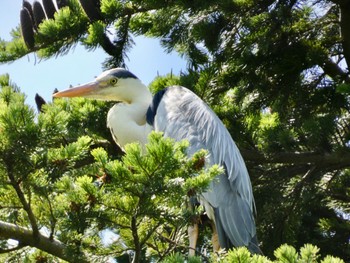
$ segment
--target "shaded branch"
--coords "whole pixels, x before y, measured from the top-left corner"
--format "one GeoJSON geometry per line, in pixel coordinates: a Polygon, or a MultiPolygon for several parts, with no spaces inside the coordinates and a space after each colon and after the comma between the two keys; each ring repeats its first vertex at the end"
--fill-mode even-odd
{"type": "Polygon", "coordinates": [[[316,166],[312,166],[305,174],[295,186],[290,195],[294,196],[294,201],[292,205],[293,210],[295,206],[297,202],[296,202],[299,198],[301,194],[302,190],[305,185],[307,181],[317,173],[316,166]]]}
{"type": "Polygon", "coordinates": [[[348,0],[332,0],[330,1],[336,4],[340,4],[338,5],[342,6],[350,4],[350,1],[348,0]]]}
{"type": "Polygon", "coordinates": [[[132,262],[135,263],[136,263],[140,262],[141,254],[141,249],[142,249],[139,238],[137,230],[138,230],[136,222],[136,218],[134,215],[131,220],[131,227],[133,239],[135,247],[135,254],[132,262]]]}
{"type": "Polygon", "coordinates": [[[158,233],[157,234],[160,239],[161,240],[170,244],[174,245],[174,247],[181,248],[188,250],[193,250],[199,255],[202,257],[208,262],[210,261],[208,257],[200,251],[198,249],[187,246],[182,245],[178,243],[178,242],[171,239],[162,235],[163,234],[158,233]]]}
{"type": "Polygon", "coordinates": [[[144,239],[140,241],[141,246],[143,246],[146,242],[147,244],[148,239],[150,239],[150,238],[154,233],[158,227],[163,223],[160,222],[154,226],[149,230],[147,235],[143,238],[144,239]]]}
{"type": "Polygon", "coordinates": [[[339,201],[346,202],[346,203],[350,203],[350,197],[345,194],[333,193],[329,191],[328,194],[328,196],[333,198],[339,201]]]}
{"type": "MultiPolygon", "coordinates": [[[[329,75],[331,78],[335,79],[339,79],[339,78],[347,82],[348,83],[350,83],[350,77],[348,73],[349,72],[346,72],[336,63],[329,59],[327,61],[326,60],[322,66],[321,66],[325,74],[329,75]]],[[[345,52],[344,50],[344,54],[345,56],[345,52]]],[[[350,42],[350,39],[349,40],[350,42]]],[[[350,46],[350,43],[349,44],[350,46]]],[[[350,60],[350,57],[349,58],[350,60]]]]}
{"type": "Polygon", "coordinates": [[[313,152],[298,153],[288,152],[266,155],[260,152],[253,150],[240,149],[242,155],[244,159],[248,162],[253,162],[261,164],[274,164],[278,163],[285,164],[314,164],[319,170],[329,171],[337,169],[346,168],[350,167],[350,151],[340,151],[334,152],[330,154],[324,154],[313,152]]]}
{"type": "Polygon", "coordinates": [[[350,62],[350,0],[332,0],[330,1],[338,5],[340,9],[340,28],[342,40],[343,53],[348,66],[349,68],[350,62]]]}
{"type": "Polygon", "coordinates": [[[81,263],[88,262],[84,255],[72,255],[68,253],[68,248],[64,244],[59,241],[54,239],[50,239],[49,237],[45,236],[39,232],[37,238],[33,238],[33,231],[29,229],[12,224],[0,221],[0,239],[13,239],[18,241],[21,246],[31,246],[46,252],[61,259],[65,260],[69,262],[79,262],[81,263]]]}
{"type": "Polygon", "coordinates": [[[347,3],[343,5],[340,5],[340,11],[341,15],[340,16],[340,28],[342,40],[343,53],[348,66],[349,68],[350,64],[350,1],[346,1],[347,3]]]}

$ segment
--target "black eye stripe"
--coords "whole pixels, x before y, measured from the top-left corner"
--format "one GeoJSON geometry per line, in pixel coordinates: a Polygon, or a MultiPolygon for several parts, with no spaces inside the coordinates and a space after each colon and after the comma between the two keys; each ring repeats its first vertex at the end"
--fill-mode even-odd
{"type": "Polygon", "coordinates": [[[132,73],[127,70],[126,70],[122,68],[114,68],[116,69],[111,69],[109,74],[112,75],[117,78],[122,79],[132,78],[137,79],[137,77],[132,73]]]}

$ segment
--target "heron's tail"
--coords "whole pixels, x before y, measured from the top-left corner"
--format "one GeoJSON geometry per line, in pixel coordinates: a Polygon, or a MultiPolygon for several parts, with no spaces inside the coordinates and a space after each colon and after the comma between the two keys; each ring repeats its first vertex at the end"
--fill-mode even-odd
{"type": "Polygon", "coordinates": [[[256,234],[255,225],[254,219],[252,213],[248,204],[238,198],[236,198],[232,205],[223,208],[223,207],[214,208],[215,214],[215,221],[219,239],[220,246],[226,250],[230,249],[234,247],[246,246],[252,254],[263,254],[259,247],[257,238],[256,234]]]}
{"type": "Polygon", "coordinates": [[[253,254],[258,254],[263,255],[263,253],[260,248],[258,244],[257,236],[255,235],[252,239],[248,246],[249,251],[253,254]]]}

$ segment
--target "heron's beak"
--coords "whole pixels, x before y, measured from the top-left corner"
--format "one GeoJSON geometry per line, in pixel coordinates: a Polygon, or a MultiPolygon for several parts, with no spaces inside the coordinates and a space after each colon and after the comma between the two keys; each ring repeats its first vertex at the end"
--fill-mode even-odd
{"type": "Polygon", "coordinates": [[[57,98],[60,97],[83,97],[94,94],[98,89],[99,87],[99,83],[95,81],[79,86],[78,86],[61,91],[54,94],[53,93],[53,97],[57,98]]]}

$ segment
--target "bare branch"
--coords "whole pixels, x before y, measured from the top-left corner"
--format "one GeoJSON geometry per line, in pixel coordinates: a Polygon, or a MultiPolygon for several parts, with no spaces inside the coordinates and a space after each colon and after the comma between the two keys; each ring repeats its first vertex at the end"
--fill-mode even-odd
{"type": "Polygon", "coordinates": [[[324,154],[313,152],[297,153],[299,152],[287,152],[275,154],[268,155],[264,155],[263,153],[253,150],[240,149],[242,155],[247,162],[254,162],[262,164],[274,164],[278,163],[285,164],[314,164],[319,170],[328,171],[350,167],[350,151],[341,150],[328,154],[324,154]]]}
{"type": "Polygon", "coordinates": [[[73,255],[68,253],[68,248],[64,244],[59,241],[55,239],[50,239],[49,237],[45,236],[39,232],[36,239],[33,236],[33,231],[29,229],[19,226],[0,221],[0,239],[12,239],[16,240],[23,246],[31,246],[46,252],[61,259],[65,260],[69,262],[79,262],[83,263],[89,261],[85,257],[85,255],[73,255]]]}

